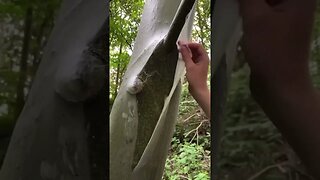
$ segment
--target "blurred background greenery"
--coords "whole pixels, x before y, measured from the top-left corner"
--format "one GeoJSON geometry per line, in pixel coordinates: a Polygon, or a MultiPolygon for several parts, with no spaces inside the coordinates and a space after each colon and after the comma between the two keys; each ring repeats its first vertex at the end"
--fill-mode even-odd
{"type": "Polygon", "coordinates": [[[49,0],[45,1],[41,0],[0,0],[0,165],[2,165],[3,158],[7,148],[14,125],[23,107],[32,83],[35,74],[41,60],[44,48],[54,24],[54,20],[59,6],[60,6],[61,0],[49,0]]]}

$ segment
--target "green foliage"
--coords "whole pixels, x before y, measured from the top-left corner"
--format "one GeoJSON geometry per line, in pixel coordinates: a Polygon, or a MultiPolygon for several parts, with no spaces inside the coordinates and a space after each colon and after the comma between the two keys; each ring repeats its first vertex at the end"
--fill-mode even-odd
{"type": "Polygon", "coordinates": [[[0,14],[2,18],[4,17],[8,17],[16,19],[23,19],[25,15],[25,11],[29,8],[31,7],[36,10],[36,13],[39,18],[44,17],[44,14],[48,13],[48,11],[53,11],[57,9],[60,5],[61,4],[61,0],[51,0],[47,1],[39,0],[2,0],[4,1],[0,1],[0,14]]]}
{"type": "Polygon", "coordinates": [[[1,12],[0,14],[5,15],[12,14],[19,15],[21,18],[24,14],[23,13],[23,10],[21,8],[10,2],[4,3],[5,2],[0,2],[0,12],[1,12]]]}
{"type": "Polygon", "coordinates": [[[210,179],[208,171],[209,172],[210,167],[209,165],[210,159],[209,152],[204,150],[203,144],[198,145],[194,143],[190,143],[188,142],[182,143],[177,139],[173,137],[172,144],[172,148],[171,150],[172,154],[170,154],[165,166],[165,173],[162,179],[169,180],[191,179],[200,180],[206,180],[210,179]]]}
{"type": "Polygon", "coordinates": [[[211,35],[210,16],[210,1],[202,0],[198,0],[197,3],[195,17],[195,21],[193,30],[192,35],[192,40],[200,43],[203,44],[205,48],[206,48],[209,52],[211,48],[210,47],[211,41],[210,43],[211,35]]]}
{"type": "Polygon", "coordinates": [[[110,36],[109,40],[110,46],[110,57],[109,61],[110,73],[109,77],[110,79],[110,94],[109,98],[111,102],[113,102],[117,94],[119,88],[121,84],[123,76],[130,59],[131,54],[133,50],[133,44],[138,31],[138,27],[140,22],[144,1],[143,0],[127,1],[119,0],[115,0],[110,2],[110,36]]]}
{"type": "Polygon", "coordinates": [[[201,112],[199,106],[189,93],[188,88],[188,83],[184,82],[182,90],[180,108],[179,116],[174,136],[172,140],[170,152],[166,162],[166,166],[165,171],[163,178],[167,180],[184,179],[198,179],[204,180],[209,179],[210,163],[210,124],[209,120],[205,117],[203,112],[201,112]]]}

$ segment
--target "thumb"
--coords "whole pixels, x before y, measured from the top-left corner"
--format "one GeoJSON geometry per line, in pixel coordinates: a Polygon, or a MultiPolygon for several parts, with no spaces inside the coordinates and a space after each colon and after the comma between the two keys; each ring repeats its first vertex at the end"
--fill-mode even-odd
{"type": "Polygon", "coordinates": [[[182,56],[183,61],[185,62],[186,68],[187,68],[193,65],[194,63],[192,59],[192,53],[190,49],[188,48],[187,44],[184,44],[179,41],[178,43],[179,47],[179,50],[182,56]]]}

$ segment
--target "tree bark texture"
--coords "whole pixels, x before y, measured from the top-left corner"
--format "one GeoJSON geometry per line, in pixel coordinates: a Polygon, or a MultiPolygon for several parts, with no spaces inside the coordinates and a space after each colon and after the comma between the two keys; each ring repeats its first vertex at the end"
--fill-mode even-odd
{"type": "Polygon", "coordinates": [[[75,180],[107,179],[108,164],[107,159],[108,144],[107,137],[108,130],[107,111],[107,59],[108,53],[107,36],[108,2],[97,0],[65,0],[63,4],[46,48],[27,100],[16,124],[0,174],[0,179],[15,180],[28,179],[37,180],[60,179],[75,180]]]}

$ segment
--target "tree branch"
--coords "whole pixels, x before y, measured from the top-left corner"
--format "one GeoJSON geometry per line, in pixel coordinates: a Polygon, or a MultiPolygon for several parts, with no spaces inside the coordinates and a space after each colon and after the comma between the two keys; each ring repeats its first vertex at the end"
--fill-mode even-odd
{"type": "Polygon", "coordinates": [[[195,0],[184,0],[180,6],[176,15],[171,25],[168,33],[166,38],[165,38],[164,42],[167,46],[166,45],[167,49],[172,49],[175,45],[176,47],[176,42],[178,38],[185,23],[185,21],[193,6],[195,2],[195,0]]]}

